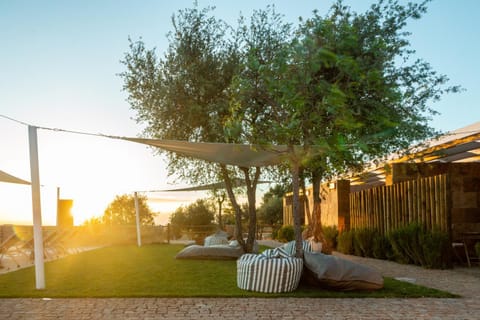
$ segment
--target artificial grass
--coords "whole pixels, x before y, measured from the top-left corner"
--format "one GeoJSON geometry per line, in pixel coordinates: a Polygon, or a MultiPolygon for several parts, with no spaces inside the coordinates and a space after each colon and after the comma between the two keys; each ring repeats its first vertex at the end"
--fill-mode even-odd
{"type": "Polygon", "coordinates": [[[385,288],[374,292],[339,292],[301,286],[294,292],[278,294],[268,294],[245,291],[238,288],[236,284],[236,261],[213,260],[175,260],[175,255],[184,247],[180,245],[148,245],[140,248],[133,246],[123,246],[109,247],[81,253],[50,262],[45,264],[46,289],[36,291],[34,269],[32,267],[0,275],[0,297],[44,297],[55,298],[78,297],[291,297],[336,298],[354,297],[359,298],[388,298],[399,297],[406,298],[427,297],[450,298],[456,296],[449,293],[387,278],[385,278],[385,288]]]}

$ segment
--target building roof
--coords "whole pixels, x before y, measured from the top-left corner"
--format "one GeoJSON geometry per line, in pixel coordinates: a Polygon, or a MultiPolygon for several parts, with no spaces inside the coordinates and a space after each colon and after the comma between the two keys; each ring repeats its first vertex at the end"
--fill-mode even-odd
{"type": "Polygon", "coordinates": [[[397,153],[389,155],[386,161],[370,167],[359,174],[352,175],[348,178],[351,182],[351,186],[374,186],[384,184],[386,176],[385,171],[385,165],[388,164],[409,162],[416,163],[432,163],[436,162],[441,163],[451,163],[480,162],[480,121],[470,125],[450,132],[417,145],[407,152],[397,153]]]}

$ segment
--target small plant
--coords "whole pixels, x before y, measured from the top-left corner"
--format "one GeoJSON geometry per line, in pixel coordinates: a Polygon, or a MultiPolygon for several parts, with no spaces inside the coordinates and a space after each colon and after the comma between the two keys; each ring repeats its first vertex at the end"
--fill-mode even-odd
{"type": "Polygon", "coordinates": [[[448,234],[439,230],[435,230],[429,231],[424,230],[424,232],[420,236],[420,241],[422,248],[423,253],[422,266],[428,268],[440,268],[442,269],[448,267],[450,263],[449,253],[450,245],[448,234]]]}
{"type": "Polygon", "coordinates": [[[353,231],[345,231],[340,234],[339,233],[338,239],[337,250],[342,253],[347,254],[352,254],[354,253],[353,240],[354,235],[353,231]]]}
{"type": "Polygon", "coordinates": [[[294,240],[295,239],[295,235],[293,226],[289,225],[285,226],[283,226],[278,230],[277,235],[277,240],[278,240],[282,242],[289,242],[294,240]]]}
{"type": "Polygon", "coordinates": [[[373,257],[377,259],[392,259],[393,255],[393,251],[390,242],[389,242],[387,237],[382,235],[378,232],[374,235],[373,242],[373,257]]]}
{"type": "Polygon", "coordinates": [[[323,232],[326,243],[327,241],[327,246],[333,250],[337,248],[337,244],[338,230],[336,226],[323,226],[323,232]]]}
{"type": "Polygon", "coordinates": [[[356,253],[359,252],[359,255],[366,257],[373,257],[374,241],[375,237],[378,232],[374,229],[363,229],[355,230],[354,239],[355,243],[354,245],[356,253]]]}
{"type": "Polygon", "coordinates": [[[419,224],[413,223],[406,226],[397,229],[391,232],[389,236],[389,240],[392,246],[393,251],[395,256],[395,260],[402,263],[408,263],[420,265],[423,265],[422,261],[423,257],[422,247],[420,244],[419,236],[421,232],[422,228],[419,224]]]}

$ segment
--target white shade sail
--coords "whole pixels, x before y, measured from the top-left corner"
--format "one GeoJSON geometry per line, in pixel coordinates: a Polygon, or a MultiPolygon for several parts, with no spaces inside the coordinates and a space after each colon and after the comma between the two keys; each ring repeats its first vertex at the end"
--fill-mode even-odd
{"type": "MultiPolygon", "coordinates": [[[[220,189],[224,189],[227,187],[226,186],[225,182],[218,182],[216,183],[208,184],[190,187],[173,189],[159,190],[157,191],[160,192],[174,192],[195,191],[216,190],[220,189]]],[[[245,180],[241,179],[235,179],[232,181],[233,187],[242,187],[246,185],[245,180]]],[[[269,181],[258,181],[257,183],[259,184],[270,183],[269,181]]]]}
{"type": "Polygon", "coordinates": [[[122,139],[134,142],[145,144],[156,147],[185,156],[212,162],[228,165],[235,165],[241,167],[258,167],[276,165],[281,163],[288,159],[289,155],[287,146],[282,145],[278,146],[256,146],[239,144],[223,143],[215,143],[193,142],[172,140],[154,139],[132,138],[122,138],[122,139]]]}

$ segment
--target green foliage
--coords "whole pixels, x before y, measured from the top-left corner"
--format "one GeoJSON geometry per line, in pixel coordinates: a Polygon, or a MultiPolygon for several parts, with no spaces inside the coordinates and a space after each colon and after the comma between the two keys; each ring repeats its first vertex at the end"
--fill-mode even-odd
{"type": "Polygon", "coordinates": [[[278,230],[277,235],[277,240],[278,240],[282,242],[289,242],[294,240],[295,238],[294,227],[290,225],[285,225],[287,226],[283,226],[278,230]]]}
{"type": "Polygon", "coordinates": [[[281,224],[283,220],[283,202],[282,198],[271,198],[267,200],[268,201],[263,203],[258,209],[258,219],[259,223],[268,225],[272,225],[281,224]]]}
{"type": "Polygon", "coordinates": [[[283,196],[285,193],[285,188],[279,185],[274,186],[276,187],[271,188],[264,194],[262,203],[258,209],[258,217],[259,223],[269,225],[275,225],[283,223],[283,196]]]}
{"type": "Polygon", "coordinates": [[[373,243],[373,257],[377,259],[393,259],[393,251],[390,243],[387,237],[382,235],[378,232],[374,234],[373,243]]]}
{"type": "Polygon", "coordinates": [[[400,262],[414,264],[429,268],[445,268],[450,266],[450,253],[451,249],[448,236],[447,234],[438,230],[427,231],[421,224],[413,223],[398,229],[390,233],[389,238],[396,260],[400,262]]]}
{"type": "MultiPolygon", "coordinates": [[[[149,137],[199,142],[225,142],[224,125],[229,113],[228,89],[238,65],[237,53],[234,49],[235,44],[228,27],[223,21],[214,17],[213,12],[214,8],[208,7],[200,10],[195,4],[194,8],[180,10],[172,16],[172,31],[168,34],[169,46],[165,53],[158,54],[154,49],[147,49],[143,41],[130,41],[130,52],[126,53],[122,62],[127,69],[120,74],[124,82],[123,89],[128,92],[128,101],[136,114],[136,121],[146,125],[145,134],[149,137]]],[[[217,165],[200,160],[181,156],[172,152],[165,152],[158,148],[157,152],[164,152],[168,159],[168,174],[196,185],[217,182],[221,179],[217,165]]],[[[233,175],[239,173],[233,167],[230,171],[233,175]]]]}
{"type": "Polygon", "coordinates": [[[370,229],[367,228],[363,229],[355,230],[354,235],[354,241],[358,246],[358,250],[361,256],[368,257],[373,257],[374,241],[377,231],[373,229],[370,229]]]}
{"type": "Polygon", "coordinates": [[[337,250],[342,253],[347,254],[353,254],[354,252],[353,240],[354,238],[354,233],[351,229],[350,231],[345,231],[340,234],[339,233],[338,239],[337,250]]]}
{"type": "Polygon", "coordinates": [[[193,203],[185,207],[181,207],[176,210],[170,217],[170,224],[189,225],[208,225],[212,223],[214,219],[214,212],[208,202],[204,199],[198,199],[193,203]]]}
{"type": "Polygon", "coordinates": [[[206,226],[211,225],[214,220],[215,212],[209,204],[207,200],[203,199],[198,199],[197,201],[187,206],[183,206],[179,208],[173,213],[170,216],[170,221],[171,227],[173,234],[177,238],[181,236],[181,232],[185,227],[200,226],[206,226]]]}
{"type": "MultiPolygon", "coordinates": [[[[102,218],[102,222],[108,225],[132,225],[136,224],[136,218],[135,197],[132,195],[126,195],[116,196],[115,198],[108,206],[105,210],[102,218]]],[[[140,220],[141,225],[154,225],[154,218],[155,214],[152,212],[147,203],[147,197],[142,195],[138,195],[138,200],[140,220]]],[[[90,223],[99,222],[96,220],[91,220],[90,223]]]]}
{"type": "Polygon", "coordinates": [[[422,232],[420,241],[422,246],[423,256],[423,260],[421,261],[421,265],[427,268],[439,268],[443,269],[451,266],[451,244],[449,240],[448,234],[435,229],[429,232],[422,232]]]}
{"type": "Polygon", "coordinates": [[[450,248],[447,234],[435,229],[428,232],[421,224],[413,223],[397,229],[393,231],[387,236],[382,236],[377,230],[371,229],[361,229],[344,232],[338,237],[338,251],[347,254],[354,254],[360,256],[371,257],[379,259],[388,259],[407,264],[414,264],[429,268],[446,268],[450,266],[450,258],[451,248],[450,248]]]}
{"type": "Polygon", "coordinates": [[[325,240],[328,244],[327,244],[330,249],[331,247],[333,251],[337,246],[338,230],[336,226],[322,226],[323,233],[325,240]]]}
{"type": "Polygon", "coordinates": [[[26,268],[0,275],[0,298],[25,298],[29,297],[72,298],[143,297],[294,297],[328,298],[365,297],[400,297],[404,298],[419,297],[455,297],[452,294],[395,280],[390,278],[385,278],[384,289],[373,292],[341,292],[299,287],[295,292],[280,294],[269,294],[250,292],[239,289],[236,282],[236,261],[190,260],[175,260],[175,255],[184,247],[180,245],[150,245],[139,247],[133,246],[108,247],[80,253],[54,261],[45,263],[46,289],[36,291],[34,283],[35,271],[33,267],[26,268]]]}
{"type": "Polygon", "coordinates": [[[480,242],[477,242],[475,245],[475,251],[477,255],[477,256],[480,260],[480,242]]]}
{"type": "MultiPolygon", "coordinates": [[[[122,75],[129,102],[137,114],[137,121],[146,124],[146,135],[158,138],[205,142],[229,142],[259,144],[267,147],[272,144],[301,145],[303,152],[294,156],[315,181],[358,167],[390,152],[405,149],[414,141],[422,140],[436,133],[427,122],[436,112],[429,106],[445,93],[458,91],[458,87],[447,87],[448,77],[437,73],[426,61],[414,58],[405,29],[408,21],[421,18],[427,9],[427,2],[402,4],[395,0],[386,0],[373,4],[365,13],[357,13],[337,0],[324,17],[315,12],[312,17],[301,19],[297,28],[289,24],[272,7],[254,12],[249,20],[242,17],[236,29],[213,16],[211,7],[201,10],[196,7],[179,11],[172,19],[174,30],[169,36],[169,48],[160,60],[153,50],[146,50],[142,41],[132,42],[123,62],[127,69],[122,75]]],[[[218,166],[168,153],[168,173],[191,182],[206,182],[218,177],[218,166]]],[[[254,222],[254,202],[250,196],[250,231],[254,222]]],[[[406,247],[408,259],[418,254],[406,247]]],[[[357,252],[367,251],[356,242],[357,252]]]]}
{"type": "Polygon", "coordinates": [[[406,226],[397,229],[391,232],[389,236],[392,247],[396,258],[405,263],[422,264],[422,259],[423,254],[422,249],[420,242],[421,235],[423,228],[419,223],[413,223],[406,226]]]}

